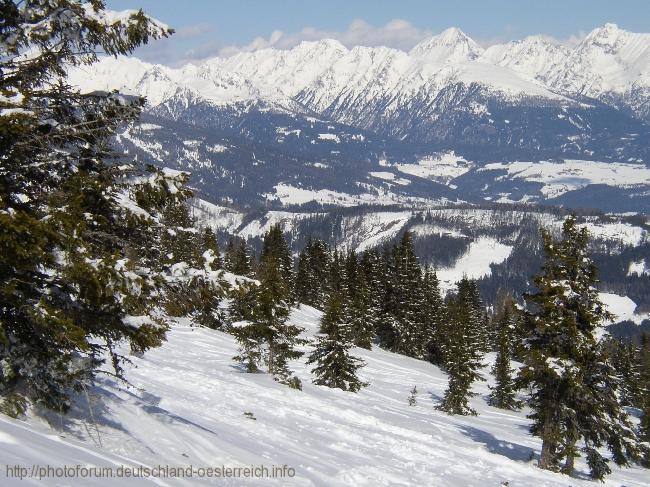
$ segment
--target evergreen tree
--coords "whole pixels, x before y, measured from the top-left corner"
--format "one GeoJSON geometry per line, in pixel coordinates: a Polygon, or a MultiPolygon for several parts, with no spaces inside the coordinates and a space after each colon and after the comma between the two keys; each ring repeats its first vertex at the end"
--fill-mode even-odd
{"type": "Polygon", "coordinates": [[[408,402],[409,406],[416,406],[417,404],[417,396],[418,392],[417,390],[417,386],[414,386],[409,395],[408,402]]]}
{"type": "Polygon", "coordinates": [[[223,264],[217,239],[211,227],[205,226],[201,235],[201,244],[202,256],[204,259],[207,266],[212,270],[223,269],[223,264]]]}
{"type": "Polygon", "coordinates": [[[639,359],[640,350],[632,342],[627,344],[615,339],[612,339],[606,342],[612,358],[612,365],[616,371],[621,381],[619,394],[621,405],[628,406],[634,406],[640,403],[640,397],[642,392],[641,375],[641,365],[639,359]]]}
{"type": "Polygon", "coordinates": [[[237,275],[248,277],[253,277],[252,258],[247,248],[246,243],[243,239],[231,237],[227,246],[224,267],[230,272],[237,275]]]}
{"type": "Polygon", "coordinates": [[[291,253],[289,246],[284,237],[280,224],[274,224],[264,236],[262,250],[260,258],[260,262],[268,262],[273,261],[275,265],[280,273],[280,277],[284,280],[285,285],[288,289],[292,289],[293,285],[293,267],[291,253]]]}
{"type": "Polygon", "coordinates": [[[431,270],[429,266],[426,266],[422,281],[423,291],[423,302],[421,306],[421,318],[423,325],[424,335],[421,341],[425,344],[425,354],[427,359],[433,363],[439,365],[443,365],[441,345],[444,339],[443,333],[444,311],[443,301],[440,292],[436,272],[431,270]]]}
{"type": "Polygon", "coordinates": [[[407,355],[420,358],[425,355],[425,350],[428,340],[424,321],[421,315],[422,304],[424,300],[422,282],[422,271],[417,257],[414,252],[412,236],[411,232],[405,232],[400,243],[396,248],[395,257],[395,293],[398,298],[399,304],[396,309],[396,318],[397,328],[396,332],[397,340],[394,350],[407,355]]]}
{"type": "Polygon", "coordinates": [[[317,375],[313,382],[318,385],[323,385],[333,388],[339,388],[345,391],[356,392],[368,384],[361,381],[357,376],[357,370],[365,365],[362,360],[350,355],[349,351],[352,346],[351,332],[349,324],[345,322],[345,315],[342,304],[343,298],[339,292],[335,292],[331,296],[321,323],[320,335],[317,340],[316,347],[309,357],[307,363],[316,365],[312,372],[317,375]]]}
{"type": "Polygon", "coordinates": [[[228,323],[227,314],[220,304],[226,297],[229,286],[221,277],[217,271],[221,268],[221,260],[215,235],[208,226],[200,232],[195,228],[196,220],[191,217],[188,206],[185,201],[168,203],[163,210],[163,221],[165,229],[161,237],[162,258],[163,268],[166,272],[167,293],[164,302],[166,312],[172,316],[186,316],[192,318],[194,323],[213,329],[221,328],[228,323]]]}
{"type": "Polygon", "coordinates": [[[370,349],[374,333],[374,326],[372,312],[372,304],[370,295],[370,291],[366,283],[365,276],[357,258],[356,253],[350,252],[346,259],[346,272],[345,276],[346,280],[347,296],[347,320],[350,325],[352,334],[352,339],[355,346],[370,349]]]}
{"type": "MultiPolygon", "coordinates": [[[[252,313],[255,303],[257,286],[253,281],[241,281],[229,291],[228,296],[230,300],[228,307],[228,321],[232,324],[240,322],[250,322],[252,319],[252,313]]],[[[245,277],[252,278],[253,274],[251,259],[244,240],[231,237],[227,245],[225,253],[224,265],[225,269],[234,274],[245,277]]],[[[246,342],[248,347],[257,350],[256,346],[253,346],[251,341],[242,337],[246,342]]],[[[256,368],[250,365],[250,361],[246,361],[248,364],[247,369],[251,372],[257,372],[256,368]]],[[[261,361],[261,355],[257,358],[261,361]]]]}
{"type": "Polygon", "coordinates": [[[299,255],[295,279],[295,297],[297,301],[317,308],[323,310],[327,302],[330,259],[327,245],[321,240],[309,240],[305,248],[301,251],[299,255]]]}
{"type": "Polygon", "coordinates": [[[365,320],[368,324],[368,328],[372,330],[373,340],[378,333],[382,317],[382,308],[385,294],[384,281],[385,274],[380,255],[376,250],[368,250],[363,253],[360,263],[361,271],[366,298],[365,313],[365,320]]]}
{"type": "Polygon", "coordinates": [[[348,293],[347,288],[347,284],[345,263],[344,259],[337,248],[333,252],[331,257],[328,275],[328,303],[331,295],[338,292],[342,296],[347,296],[348,293]]]}
{"type": "Polygon", "coordinates": [[[615,463],[622,465],[638,455],[633,429],[617,398],[618,380],[603,345],[597,338],[600,326],[611,317],[598,298],[596,268],[588,253],[588,232],[578,228],[575,217],[568,217],[564,224],[562,241],[556,241],[543,231],[545,262],[541,274],[535,277],[536,293],[525,296],[529,305],[525,363],[518,375],[519,387],[532,387],[532,393],[527,401],[532,411],[529,416],[532,421],[531,432],[543,439],[539,467],[558,471],[563,458],[562,472],[571,473],[575,457],[579,455],[578,443],[582,441],[581,451],[586,455],[593,478],[601,478],[610,471],[606,461],[597,450],[605,445],[611,452],[615,463]]]}
{"type": "Polygon", "coordinates": [[[480,329],[484,322],[484,315],[476,283],[464,277],[458,284],[458,294],[449,300],[447,317],[450,323],[447,328],[448,334],[443,351],[446,370],[449,375],[449,384],[442,402],[437,408],[450,414],[475,415],[476,411],[469,407],[468,398],[474,395],[471,391],[471,384],[477,380],[484,380],[479,371],[482,366],[482,349],[483,337],[480,329]]]}
{"type": "Polygon", "coordinates": [[[163,223],[166,229],[162,236],[161,242],[163,251],[163,263],[168,266],[175,264],[185,262],[190,268],[203,268],[203,258],[201,254],[201,243],[198,237],[195,225],[196,221],[191,217],[188,206],[183,202],[170,202],[163,211],[163,223]]]}
{"type": "Polygon", "coordinates": [[[394,256],[394,248],[385,247],[380,258],[380,267],[383,274],[383,283],[381,297],[381,311],[379,321],[376,329],[376,333],[381,347],[390,350],[394,350],[398,340],[397,331],[399,326],[396,317],[400,303],[395,284],[396,266],[394,256]]]}
{"type": "MultiPolygon", "coordinates": [[[[0,162],[0,329],[0,395],[22,405],[28,399],[59,410],[67,408],[70,389],[78,389],[92,377],[107,353],[120,377],[122,357],[114,345],[126,340],[137,353],[162,343],[166,326],[154,314],[154,296],[160,287],[150,259],[154,251],[145,247],[157,247],[158,214],[148,214],[132,200],[138,175],[155,182],[139,185],[141,192],[160,183],[179,191],[178,198],[187,193],[163,175],[116,160],[111,147],[113,135],[121,128],[136,121],[145,100],[116,93],[79,93],[66,83],[67,68],[95,63],[99,50],[109,55],[128,54],[150,39],[169,35],[171,31],[138,12],[106,17],[102,1],[51,0],[47,2],[3,1],[0,5],[2,55],[0,61],[0,162]],[[145,317],[134,327],[131,316],[145,317]],[[138,224],[142,225],[140,236],[134,233],[138,224]]],[[[164,203],[176,197],[170,192],[159,192],[164,203]]]]}
{"type": "Polygon", "coordinates": [[[516,327],[514,313],[510,305],[506,305],[503,310],[502,315],[496,320],[498,324],[498,338],[496,359],[492,371],[496,381],[495,388],[490,387],[492,392],[489,398],[489,403],[494,406],[499,408],[511,410],[517,409],[521,406],[520,402],[516,400],[516,393],[510,359],[512,352],[513,345],[512,344],[513,334],[516,327]]]}
{"type": "Polygon", "coordinates": [[[240,353],[234,359],[245,364],[248,371],[257,371],[261,362],[266,363],[269,372],[278,381],[299,388],[299,381],[292,377],[288,365],[289,361],[300,357],[303,353],[295,348],[305,342],[299,336],[302,329],[288,322],[291,303],[291,288],[287,276],[286,256],[285,251],[288,247],[278,227],[273,227],[265,236],[263,250],[258,269],[257,278],[261,284],[253,289],[252,300],[253,304],[250,314],[250,320],[234,327],[233,332],[240,344],[240,353]]]}
{"type": "Polygon", "coordinates": [[[425,357],[428,340],[428,334],[427,325],[422,315],[422,310],[425,297],[422,279],[422,271],[413,247],[412,235],[407,231],[402,237],[399,244],[384,252],[385,279],[386,283],[382,316],[377,331],[381,346],[399,353],[415,357],[425,357]]]}
{"type": "Polygon", "coordinates": [[[635,379],[638,386],[638,395],[636,399],[636,403],[641,411],[641,418],[639,428],[639,436],[642,443],[643,466],[650,467],[650,334],[644,333],[641,338],[635,362],[637,374],[635,379]]]}

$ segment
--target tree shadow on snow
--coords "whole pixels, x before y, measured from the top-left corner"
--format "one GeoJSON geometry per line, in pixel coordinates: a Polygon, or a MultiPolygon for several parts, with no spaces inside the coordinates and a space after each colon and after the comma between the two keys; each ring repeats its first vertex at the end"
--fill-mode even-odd
{"type": "Polygon", "coordinates": [[[484,444],[488,451],[504,456],[512,460],[523,462],[527,462],[534,458],[535,451],[529,447],[503,440],[500,440],[490,433],[474,427],[465,425],[461,425],[459,428],[461,432],[473,440],[480,443],[484,444]]]}
{"type": "Polygon", "coordinates": [[[443,399],[443,397],[431,391],[427,391],[432,401],[435,405],[439,404],[443,399]]]}
{"type": "Polygon", "coordinates": [[[56,411],[40,408],[37,412],[40,416],[47,420],[51,427],[61,433],[67,434],[82,439],[88,439],[96,441],[95,437],[102,435],[96,429],[110,428],[128,434],[128,430],[117,420],[111,415],[111,406],[125,403],[125,399],[116,394],[113,390],[118,390],[122,393],[130,396],[134,404],[148,414],[165,423],[170,424],[176,423],[191,426],[211,434],[218,435],[214,431],[175,414],[159,406],[161,398],[153,394],[139,389],[128,387],[120,387],[115,380],[104,378],[98,378],[95,385],[86,391],[75,394],[71,397],[71,406],[67,414],[62,414],[56,411]]]}

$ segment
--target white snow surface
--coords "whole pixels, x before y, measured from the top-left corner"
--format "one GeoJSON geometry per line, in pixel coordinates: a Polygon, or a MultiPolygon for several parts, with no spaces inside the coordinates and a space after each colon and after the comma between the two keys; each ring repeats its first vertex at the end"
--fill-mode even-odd
{"type": "Polygon", "coordinates": [[[464,174],[472,168],[472,164],[460,156],[457,156],[453,151],[438,154],[423,158],[415,164],[396,164],[398,170],[404,173],[440,182],[446,184],[451,180],[464,174]]]}
{"type": "MultiPolygon", "coordinates": [[[[215,466],[286,465],[296,469],[294,478],[272,479],[143,479],[12,479],[0,470],[2,487],[37,486],[158,486],[181,487],[199,485],[251,486],[256,485],[344,487],[351,486],[417,486],[474,487],[509,485],[523,487],[593,486],[595,482],[540,470],[529,457],[540,452],[540,440],[527,434],[526,412],[510,412],[488,406],[485,401],[488,382],[473,386],[478,395],[469,401],[480,412],[478,417],[449,416],[433,408],[447,386],[446,374],[432,364],[375,348],[371,351],[354,349],[353,353],[368,362],[359,375],[372,384],[357,394],[311,384],[310,368],[303,358],[291,364],[304,384],[301,392],[274,382],[268,374],[246,374],[233,364],[232,357],[237,352],[234,337],[218,331],[193,327],[184,319],[172,328],[164,345],[134,360],[127,372],[132,388],[105,378],[89,393],[103,447],[99,447],[95,425],[81,423],[88,413],[85,405],[74,410],[61,424],[58,415],[52,416],[51,427],[33,415],[25,422],[0,417],[0,454],[4,464],[27,466],[37,465],[132,466],[215,466]],[[417,406],[408,406],[409,391],[417,384],[417,406]],[[251,412],[255,420],[243,415],[251,412]]],[[[647,470],[636,467],[621,469],[614,466],[612,475],[601,486],[647,486],[647,470]]],[[[306,328],[305,336],[314,336],[322,313],[303,305],[291,313],[291,321],[306,328]]],[[[581,475],[585,475],[586,465],[580,459],[576,465],[581,475]]]]}
{"type": "Polygon", "coordinates": [[[491,264],[499,264],[507,259],[512,251],[513,247],[499,242],[495,239],[490,237],[480,237],[471,243],[466,253],[457,260],[452,268],[444,268],[437,270],[437,276],[439,280],[441,290],[448,291],[455,288],[456,283],[465,276],[471,279],[477,279],[491,275],[491,264]]]}
{"type": "Polygon", "coordinates": [[[523,179],[543,183],[541,191],[547,198],[557,197],[567,192],[579,189],[591,184],[604,184],[612,186],[625,187],[650,184],[650,169],[642,164],[615,163],[580,160],[567,160],[560,162],[543,161],[539,162],[529,162],[519,161],[508,163],[489,163],[478,171],[491,170],[505,170],[508,174],[500,176],[496,180],[507,178],[512,179],[523,179]]]}
{"type": "MultiPolygon", "coordinates": [[[[437,201],[429,199],[416,197],[406,197],[399,194],[393,193],[382,187],[371,187],[374,193],[369,193],[352,194],[326,189],[314,189],[297,187],[287,183],[280,183],[274,186],[274,191],[263,195],[268,200],[276,200],[285,205],[298,205],[314,201],[323,204],[329,204],[341,206],[354,206],[366,204],[370,204],[389,205],[401,203],[417,203],[435,205],[437,201]]],[[[400,178],[399,180],[405,185],[408,180],[400,178]]]]}
{"type": "Polygon", "coordinates": [[[599,223],[589,222],[580,225],[588,230],[591,237],[597,240],[602,240],[617,241],[626,246],[639,246],[649,239],[648,232],[642,228],[628,223],[619,222],[613,223],[599,223]]]}
{"type": "Polygon", "coordinates": [[[639,260],[630,262],[627,275],[630,276],[636,275],[637,276],[650,275],[650,268],[647,263],[645,258],[639,260]]]}
{"type": "Polygon", "coordinates": [[[234,209],[223,206],[216,205],[204,200],[197,198],[191,200],[190,205],[192,212],[192,216],[196,218],[199,226],[209,226],[216,230],[225,230],[232,233],[242,224],[245,214],[234,209]]]}
{"type": "Polygon", "coordinates": [[[368,173],[372,177],[385,180],[385,181],[389,181],[396,184],[403,185],[407,185],[411,183],[411,181],[405,178],[396,177],[394,173],[385,171],[372,171],[368,173]]]}
{"type": "MultiPolygon", "coordinates": [[[[374,212],[363,216],[361,224],[355,234],[355,240],[360,242],[355,249],[357,253],[375,247],[388,240],[397,236],[412,216],[412,212],[374,212]]],[[[355,223],[357,219],[354,218],[346,220],[346,224],[355,223]]]]}
{"type": "Polygon", "coordinates": [[[645,320],[650,318],[650,313],[645,313],[639,314],[635,312],[637,305],[632,299],[627,296],[621,296],[616,294],[600,292],[599,295],[599,299],[606,305],[609,312],[615,315],[615,316],[611,323],[617,323],[623,321],[631,321],[639,325],[645,320]]]}

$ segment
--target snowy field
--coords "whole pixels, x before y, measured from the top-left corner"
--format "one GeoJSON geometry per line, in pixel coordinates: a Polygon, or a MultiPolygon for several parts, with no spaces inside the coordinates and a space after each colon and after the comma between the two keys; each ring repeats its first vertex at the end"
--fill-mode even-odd
{"type": "Polygon", "coordinates": [[[472,168],[472,164],[452,151],[431,156],[421,159],[415,164],[397,164],[397,169],[403,173],[440,182],[446,184],[451,180],[464,174],[472,168]]]}
{"type": "Polygon", "coordinates": [[[519,161],[507,163],[490,163],[478,171],[495,170],[506,170],[508,175],[498,177],[497,180],[506,179],[521,179],[543,183],[541,190],[546,198],[555,198],[567,192],[576,190],[591,184],[603,184],[618,187],[627,187],[650,184],[650,169],[643,164],[635,164],[603,162],[580,160],[566,160],[562,162],[543,161],[539,162],[527,162],[519,161]]]}
{"type": "Polygon", "coordinates": [[[623,321],[631,321],[640,326],[644,320],[650,319],[650,313],[636,313],[637,304],[627,296],[622,296],[610,293],[603,293],[599,293],[599,298],[607,307],[610,313],[614,314],[615,317],[612,323],[617,323],[623,321]]]}
{"type": "MultiPolygon", "coordinates": [[[[68,419],[51,414],[49,427],[44,420],[31,417],[26,423],[0,417],[0,454],[3,464],[29,466],[36,464],[113,466],[213,466],[286,465],[296,470],[293,479],[148,479],[22,480],[6,478],[6,470],[0,471],[0,486],[114,486],[265,485],[298,486],[412,486],[471,487],[500,486],[507,481],[511,487],[572,486],[648,486],[649,471],[638,468],[618,469],[602,485],[585,479],[586,465],[579,463],[580,478],[571,478],[537,469],[532,458],[539,453],[540,441],[528,435],[524,413],[503,411],[487,406],[484,397],[488,392],[485,382],[475,387],[478,396],[470,402],[481,414],[477,417],[452,417],[433,408],[444,393],[448,379],[435,365],[380,350],[354,350],[368,362],[361,375],[372,384],[357,394],[313,385],[304,359],[294,364],[305,390],[293,390],[274,382],[267,374],[243,374],[231,359],[237,349],[233,338],[225,333],[190,326],[185,322],[173,327],[167,343],[141,358],[135,357],[128,373],[133,388],[104,378],[89,396],[98,429],[91,422],[84,399],[68,419]],[[419,391],[417,406],[407,405],[408,392],[415,384],[419,391]]],[[[314,334],[321,314],[312,308],[302,307],[291,315],[294,322],[307,328],[307,334],[314,334]]]]}
{"type": "Polygon", "coordinates": [[[512,246],[505,245],[490,237],[480,237],[471,243],[466,253],[461,256],[452,267],[437,270],[437,275],[441,290],[446,292],[456,287],[456,283],[460,281],[464,276],[470,279],[479,279],[485,277],[490,276],[492,271],[490,266],[493,264],[500,264],[508,258],[513,250],[512,246]]]}

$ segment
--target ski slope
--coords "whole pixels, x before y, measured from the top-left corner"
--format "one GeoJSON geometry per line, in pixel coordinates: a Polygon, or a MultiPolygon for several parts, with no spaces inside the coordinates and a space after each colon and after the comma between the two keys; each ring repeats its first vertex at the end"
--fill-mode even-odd
{"type": "MultiPolygon", "coordinates": [[[[529,457],[539,452],[540,441],[528,435],[524,413],[503,411],[487,406],[483,397],[489,392],[485,383],[478,385],[471,405],[481,413],[478,417],[451,417],[433,408],[446,389],[447,377],[434,365],[381,350],[354,350],[368,364],[360,374],[372,384],[357,394],[313,385],[304,358],[293,364],[305,390],[296,391],[275,382],[266,374],[244,374],[231,360],[237,348],[233,337],[222,332],[189,326],[184,320],[172,328],[166,344],[134,360],[128,373],[132,388],[105,378],[89,393],[96,430],[83,397],[67,419],[53,413],[48,419],[52,426],[32,415],[26,423],[0,417],[0,456],[3,464],[36,465],[154,466],[213,466],[286,465],[296,470],[294,478],[178,479],[26,479],[6,478],[5,465],[0,465],[0,486],[115,486],[266,485],[299,486],[412,486],[471,487],[498,486],[507,481],[512,487],[571,486],[598,486],[584,477],[571,478],[537,469],[529,457]],[[419,390],[417,406],[410,407],[407,402],[409,391],[415,384],[419,390]],[[253,413],[254,421],[243,413],[253,413]]],[[[614,469],[604,486],[648,486],[649,471],[638,468],[614,469]]],[[[291,320],[305,327],[307,336],[315,334],[321,313],[304,305],[292,313],[291,320]]],[[[586,475],[586,466],[579,461],[580,475],[586,475]]]]}

